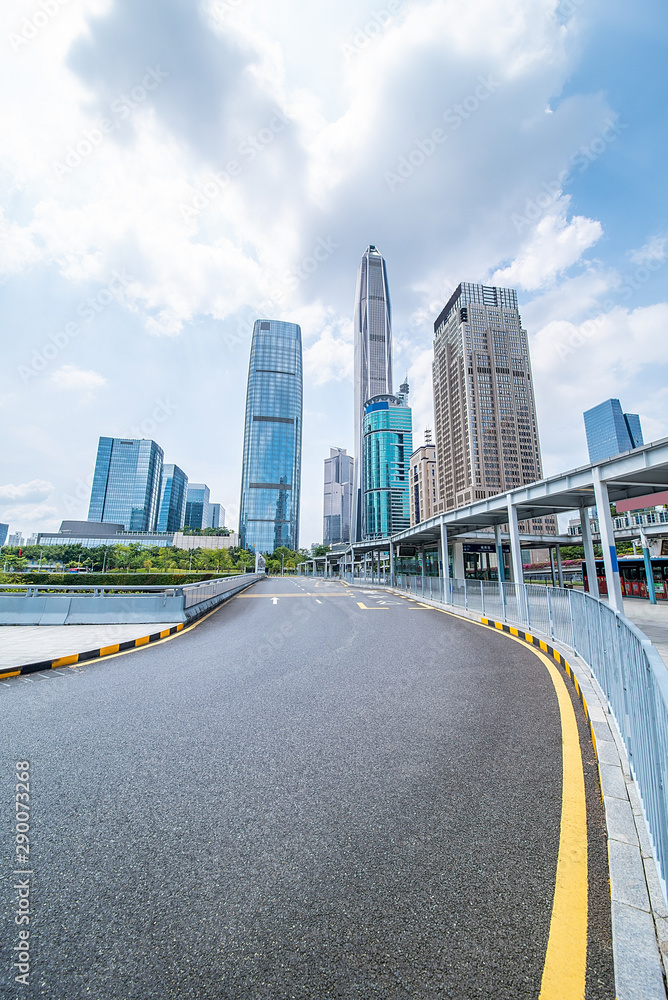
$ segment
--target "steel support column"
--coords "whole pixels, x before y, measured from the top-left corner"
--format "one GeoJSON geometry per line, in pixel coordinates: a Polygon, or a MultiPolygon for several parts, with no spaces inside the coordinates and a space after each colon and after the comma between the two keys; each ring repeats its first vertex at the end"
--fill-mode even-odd
{"type": "Polygon", "coordinates": [[[511,558],[513,573],[513,582],[516,584],[524,584],[523,569],[517,512],[517,509],[509,498],[508,505],[509,526],[510,538],[511,558]]]}
{"type": "Polygon", "coordinates": [[[580,519],[583,545],[585,554],[585,559],[588,581],[588,592],[595,597],[599,597],[599,592],[593,544],[591,534],[589,507],[584,507],[580,509],[580,519]]]}
{"type": "Polygon", "coordinates": [[[607,484],[601,479],[599,467],[595,466],[592,470],[598,517],[609,603],[617,611],[623,614],[623,602],[620,577],[613,528],[608,489],[607,484]]]}
{"type": "Polygon", "coordinates": [[[557,544],[556,549],[557,568],[558,578],[558,583],[560,588],[563,589],[564,585],[563,569],[562,565],[561,550],[561,546],[557,544]]]}
{"type": "Polygon", "coordinates": [[[497,576],[500,583],[504,582],[505,578],[505,570],[503,558],[503,549],[501,535],[501,525],[495,525],[495,539],[497,562],[497,576]]]}
{"type": "Polygon", "coordinates": [[[657,604],[656,591],[654,583],[653,570],[651,564],[651,556],[646,532],[641,527],[640,532],[640,538],[643,554],[644,563],[649,599],[652,604],[657,604]]]}
{"type": "Polygon", "coordinates": [[[443,517],[441,517],[440,526],[441,548],[442,569],[443,583],[443,599],[445,603],[449,603],[450,599],[450,566],[448,542],[447,532],[447,528],[443,517]]]}

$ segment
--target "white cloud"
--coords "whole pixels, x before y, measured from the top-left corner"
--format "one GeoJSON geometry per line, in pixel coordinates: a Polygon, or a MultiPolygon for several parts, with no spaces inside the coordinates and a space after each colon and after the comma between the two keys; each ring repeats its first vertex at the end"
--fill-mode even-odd
{"type": "Polygon", "coordinates": [[[19,505],[3,510],[2,515],[5,523],[10,523],[10,531],[15,526],[14,530],[20,530],[26,535],[32,533],[37,526],[53,526],[61,517],[61,513],[58,508],[45,505],[19,505]],[[30,527],[26,528],[26,522],[30,527]]]}
{"type": "Polygon", "coordinates": [[[642,247],[634,251],[630,255],[631,261],[635,264],[642,265],[655,262],[664,261],[666,257],[666,237],[655,236],[642,247]]]}
{"type": "Polygon", "coordinates": [[[532,338],[532,363],[546,474],[563,471],[587,460],[582,414],[585,410],[610,397],[619,397],[626,412],[648,413],[647,439],[668,436],[664,386],[668,377],[668,338],[664,335],[668,325],[668,303],[629,310],[620,306],[577,324],[564,321],[551,321],[532,338]],[[653,382],[659,383],[652,394],[653,382]]]}
{"type": "Polygon", "coordinates": [[[107,384],[107,379],[99,373],[93,370],[85,370],[71,364],[66,364],[52,374],[48,380],[57,390],[77,394],[78,403],[85,404],[91,402],[96,396],[98,390],[107,384]]]}
{"type": "Polygon", "coordinates": [[[22,501],[25,503],[38,503],[48,498],[54,488],[51,483],[43,480],[36,479],[29,482],[17,485],[9,484],[0,487],[0,504],[4,505],[18,501],[22,501]]]}
{"type": "Polygon", "coordinates": [[[303,354],[304,373],[316,385],[321,385],[327,382],[353,379],[353,346],[352,325],[350,321],[333,322],[330,318],[315,342],[304,347],[303,354]]]}
{"type": "Polygon", "coordinates": [[[604,232],[600,222],[580,216],[575,216],[568,222],[567,215],[571,197],[560,197],[550,212],[537,223],[534,231],[513,262],[506,267],[495,272],[491,283],[507,287],[519,287],[526,290],[537,290],[550,284],[559,275],[578,262],[586,251],[598,241],[604,232]]]}
{"type": "MultiPolygon", "coordinates": [[[[597,80],[571,85],[588,66],[575,19],[564,26],[554,16],[557,0],[470,0],[403,0],[397,13],[351,57],[344,50],[384,5],[381,0],[327,0],[305,7],[301,0],[186,3],[176,0],[79,0],[62,8],[29,44],[0,67],[0,133],[16,137],[2,152],[4,240],[0,247],[0,271],[15,277],[0,313],[4,328],[12,331],[3,360],[12,374],[76,318],[87,295],[109,285],[114,269],[129,275],[128,287],[67,344],[67,365],[4,383],[13,408],[30,407],[31,419],[8,444],[7,478],[30,480],[35,459],[61,495],[92,469],[98,434],[110,433],[120,412],[144,417],[142,398],[164,392],[197,413],[205,383],[210,401],[221,396],[227,439],[221,444],[215,422],[203,416],[196,436],[186,420],[166,422],[154,433],[173,461],[234,496],[238,483],[249,334],[235,335],[239,318],[270,314],[302,324],[306,389],[317,395],[319,414],[304,426],[305,473],[321,490],[321,457],[312,455],[330,439],[352,451],[348,390],[353,361],[351,320],[356,268],[367,243],[377,243],[387,260],[394,313],[395,371],[409,370],[416,430],[431,422],[430,362],[433,321],[459,280],[495,279],[536,294],[521,309],[528,330],[537,330],[538,375],[552,399],[551,363],[561,398],[579,408],[591,380],[578,355],[561,359],[549,343],[577,332],[577,324],[608,300],[630,303],[619,291],[618,261],[606,262],[601,222],[613,233],[626,208],[620,197],[598,221],[580,189],[575,216],[557,178],[600,169],[636,136],[632,128],[610,131],[601,153],[601,134],[615,114],[597,80]],[[60,178],[52,167],[108,114],[112,102],[158,63],[169,76],[60,178]],[[438,128],[448,135],[392,190],[384,176],[438,128]],[[82,405],[97,393],[95,422],[78,420],[73,407],[53,408],[54,392],[72,392],[82,405]],[[294,275],[322,240],[338,244],[305,278],[294,275]],[[491,81],[487,98],[475,98],[481,79],[491,81]],[[202,7],[216,8],[215,24],[199,15],[202,7]],[[518,232],[512,217],[532,218],[518,232]],[[588,259],[595,244],[602,262],[588,259]],[[107,378],[115,392],[101,393],[107,378]]],[[[622,369],[638,372],[635,357],[622,358],[624,336],[636,337],[630,315],[619,309],[610,327],[617,368],[599,386],[624,385],[622,369]]],[[[636,268],[664,259],[664,238],[655,236],[629,258],[636,268]]],[[[23,0],[7,0],[0,15],[7,33],[27,17],[23,0]]],[[[304,503],[304,535],[315,540],[321,530],[319,505],[304,503]]]]}

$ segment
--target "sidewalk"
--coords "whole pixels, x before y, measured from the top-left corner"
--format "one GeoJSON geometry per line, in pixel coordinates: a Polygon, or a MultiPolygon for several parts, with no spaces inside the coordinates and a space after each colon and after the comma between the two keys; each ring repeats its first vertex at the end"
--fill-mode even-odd
{"type": "Polygon", "coordinates": [[[29,664],[72,655],[141,638],[173,627],[175,623],[151,623],[145,624],[82,625],[58,626],[0,626],[0,671],[29,664]]]}
{"type": "Polygon", "coordinates": [[[652,606],[648,600],[634,599],[624,599],[624,615],[646,635],[652,642],[664,661],[668,667],[668,602],[662,602],[652,606]]]}

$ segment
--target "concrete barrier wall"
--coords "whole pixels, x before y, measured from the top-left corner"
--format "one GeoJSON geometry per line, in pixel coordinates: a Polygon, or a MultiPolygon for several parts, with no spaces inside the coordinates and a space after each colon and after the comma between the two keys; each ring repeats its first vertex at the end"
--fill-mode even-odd
{"type": "Polygon", "coordinates": [[[53,593],[37,588],[31,589],[29,593],[0,593],[0,625],[47,625],[185,623],[223,602],[236,593],[260,579],[264,575],[247,574],[234,577],[181,587],[171,587],[149,593],[130,594],[121,592],[77,593],[76,588],[70,588],[67,593],[53,593]]]}

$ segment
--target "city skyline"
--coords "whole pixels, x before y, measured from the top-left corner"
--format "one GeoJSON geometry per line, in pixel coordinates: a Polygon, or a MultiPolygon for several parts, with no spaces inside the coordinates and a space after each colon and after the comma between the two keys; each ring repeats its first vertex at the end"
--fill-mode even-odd
{"type": "Polygon", "coordinates": [[[431,346],[433,322],[461,279],[516,289],[530,342],[545,475],[587,462],[581,413],[605,398],[618,398],[641,418],[646,441],[668,435],[665,388],[668,381],[666,266],[667,223],[661,212],[666,121],[663,45],[668,20],[664,4],[643,1],[631,11],[596,0],[572,4],[473,1],[453,19],[450,4],[405,2],[372,37],[363,30],[375,6],[322,3],[303,18],[292,0],[278,10],[265,0],[246,0],[218,17],[212,5],[90,0],[67,6],[27,41],[20,34],[26,12],[18,0],[8,0],[2,10],[18,47],[8,44],[2,106],[8,134],[20,137],[5,146],[1,313],[7,375],[0,396],[0,414],[13,431],[3,438],[0,520],[27,536],[87,514],[92,456],[99,435],[152,438],[208,486],[237,526],[247,364],[253,320],[265,314],[300,324],[304,334],[304,440],[301,537],[305,545],[322,537],[322,459],[336,442],[354,454],[352,304],[355,272],[367,244],[380,246],[391,273],[394,373],[408,371],[416,442],[431,421],[431,346]]]}

